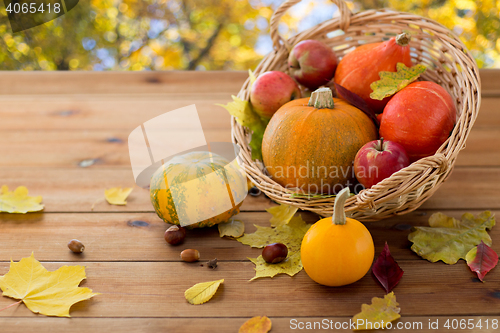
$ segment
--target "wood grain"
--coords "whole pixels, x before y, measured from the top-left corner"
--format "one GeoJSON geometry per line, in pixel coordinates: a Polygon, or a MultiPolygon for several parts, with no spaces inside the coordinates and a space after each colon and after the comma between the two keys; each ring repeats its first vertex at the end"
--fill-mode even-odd
{"type": "MultiPolygon", "coordinates": [[[[81,161],[92,159],[100,159],[98,163],[92,168],[119,168],[130,169],[130,163],[129,152],[127,142],[130,131],[126,130],[65,130],[61,129],[48,131],[42,130],[30,130],[8,131],[3,132],[0,141],[0,156],[9,157],[0,159],[0,167],[31,167],[36,160],[36,167],[65,168],[77,168],[81,161]]],[[[500,143],[500,132],[494,127],[480,127],[473,129],[468,139],[466,148],[460,154],[456,166],[460,167],[467,166],[500,166],[500,143]]],[[[204,131],[205,137],[208,142],[231,142],[229,123],[229,118],[226,129],[209,129],[204,131]]],[[[187,133],[182,129],[176,129],[180,133],[187,133]]]]}
{"type": "MultiPolygon", "coordinates": [[[[119,321],[113,318],[73,318],[69,320],[63,320],[56,318],[16,317],[18,318],[0,318],[0,323],[3,333],[19,333],[20,327],[26,332],[46,333],[59,332],[86,333],[94,331],[102,333],[141,333],[164,332],[172,333],[201,332],[235,333],[239,328],[250,317],[234,318],[121,318],[119,321]]],[[[431,331],[436,333],[451,332],[444,327],[448,319],[451,324],[453,320],[466,322],[470,319],[476,325],[481,322],[484,332],[486,320],[491,324],[491,320],[500,320],[500,316],[469,316],[465,317],[451,316],[404,316],[398,320],[393,322],[393,329],[375,330],[368,332],[400,332],[404,330],[411,331],[425,331],[429,326],[429,322],[437,323],[439,328],[431,331]],[[403,325],[399,329],[396,325],[403,325]]],[[[335,329],[335,325],[348,327],[350,317],[297,317],[293,318],[289,317],[271,317],[272,325],[272,333],[288,333],[295,330],[300,331],[300,327],[306,328],[308,324],[314,328],[305,331],[310,332],[326,331],[343,332],[352,332],[352,329],[335,329]],[[319,326],[325,319],[328,323],[323,328],[319,326]]],[[[469,333],[477,333],[479,329],[460,329],[460,332],[469,333]]]]}
{"type": "MultiPolygon", "coordinates": [[[[13,258],[19,258],[34,250],[38,260],[49,261],[73,261],[77,262],[96,261],[180,261],[179,254],[183,249],[194,248],[200,251],[203,262],[215,258],[222,261],[246,261],[248,257],[258,257],[262,250],[246,246],[237,241],[225,238],[220,238],[217,227],[205,229],[188,230],[185,242],[178,246],[169,246],[162,237],[169,225],[165,223],[153,213],[85,213],[79,214],[57,213],[33,213],[26,215],[0,214],[0,261],[7,261],[13,258]],[[74,238],[79,239],[87,247],[82,255],[75,255],[67,249],[67,243],[74,238]]],[[[386,241],[387,241],[396,260],[422,260],[410,250],[411,244],[407,239],[412,226],[428,226],[428,219],[435,210],[420,210],[409,214],[377,222],[365,223],[373,237],[376,253],[380,253],[386,241]]],[[[244,212],[236,217],[245,223],[246,232],[250,233],[256,230],[255,225],[270,227],[270,214],[266,212],[244,212]]],[[[495,251],[500,252],[500,228],[493,228],[490,234],[494,241],[492,247],[495,251]]],[[[306,222],[313,223],[319,220],[318,215],[308,212],[300,212],[306,222]]],[[[445,213],[459,219],[466,211],[445,211],[445,213]]],[[[477,215],[481,211],[469,211],[477,215]]],[[[494,211],[498,217],[499,211],[494,211]]]]}
{"type": "MultiPolygon", "coordinates": [[[[208,72],[198,71],[190,71],[124,72],[60,72],[3,72],[0,84],[0,94],[9,95],[17,94],[21,95],[32,94],[97,94],[95,95],[114,93],[127,95],[132,94],[168,93],[173,94],[188,94],[192,95],[193,85],[195,85],[197,94],[211,94],[222,91],[231,91],[235,94],[249,75],[244,71],[212,71],[208,72]]],[[[487,96],[500,96],[500,84],[498,80],[498,69],[481,69],[480,73],[483,94],[487,96]]]]}
{"type": "MultiPolygon", "coordinates": [[[[32,195],[43,195],[46,212],[91,212],[92,205],[103,198],[104,189],[114,187],[129,187],[135,185],[131,170],[127,169],[99,169],[92,166],[87,168],[62,169],[50,168],[0,168],[0,184],[7,184],[11,190],[23,184],[28,187],[32,195]]],[[[495,184],[500,183],[500,168],[494,167],[462,167],[455,169],[450,177],[421,208],[428,209],[458,209],[462,210],[479,209],[500,209],[500,195],[495,184]]],[[[95,204],[94,212],[153,212],[148,190],[136,187],[129,197],[127,206],[113,206],[103,202],[95,204]]],[[[258,198],[248,196],[242,207],[242,211],[261,211],[272,206],[272,201],[261,194],[258,198]]]]}
{"type": "MultiPolygon", "coordinates": [[[[386,292],[368,274],[356,283],[344,287],[332,288],[319,285],[313,281],[302,271],[292,278],[286,275],[248,282],[254,275],[254,265],[249,262],[222,262],[215,271],[196,263],[166,262],[85,262],[87,278],[83,285],[101,294],[88,301],[79,303],[72,307],[71,316],[76,317],[209,317],[217,316],[229,317],[251,317],[264,314],[271,316],[351,316],[359,312],[361,303],[369,303],[374,296],[382,297],[386,292]],[[202,306],[193,306],[184,299],[184,291],[196,283],[224,279],[224,283],[210,302],[202,306]]],[[[486,283],[478,282],[464,262],[451,266],[411,260],[398,262],[406,273],[395,290],[398,301],[406,316],[425,315],[497,315],[500,304],[497,285],[500,281],[499,274],[487,274],[486,283]]],[[[22,304],[0,312],[0,317],[35,316],[22,304]]],[[[9,305],[15,301],[4,296],[0,300],[0,309],[9,305]]],[[[54,263],[48,262],[43,265],[51,271],[67,263],[54,263]]],[[[9,267],[9,262],[0,262],[0,274],[5,274],[9,267]]]]}
{"type": "Polygon", "coordinates": [[[75,72],[63,71],[13,72],[3,71],[0,86],[0,94],[8,95],[57,94],[92,94],[97,95],[113,93],[126,95],[133,94],[151,94],[151,93],[184,95],[209,94],[230,91],[238,92],[239,88],[248,77],[248,73],[243,71],[212,71],[208,72],[198,71],[170,71],[114,72],[87,72],[79,71],[75,72]]]}

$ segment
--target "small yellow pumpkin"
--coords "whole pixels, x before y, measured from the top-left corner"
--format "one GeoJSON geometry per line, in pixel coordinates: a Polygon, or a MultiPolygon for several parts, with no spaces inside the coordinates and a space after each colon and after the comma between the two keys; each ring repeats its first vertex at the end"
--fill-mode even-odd
{"type": "Polygon", "coordinates": [[[370,233],[364,225],[355,219],[346,218],[344,210],[345,202],[349,196],[349,189],[345,187],[336,197],[334,205],[334,213],[332,218],[325,218],[315,223],[308,231],[304,237],[301,246],[301,257],[303,266],[307,274],[317,283],[328,286],[341,286],[353,283],[359,280],[367,273],[371,266],[374,258],[374,244],[370,233]]]}

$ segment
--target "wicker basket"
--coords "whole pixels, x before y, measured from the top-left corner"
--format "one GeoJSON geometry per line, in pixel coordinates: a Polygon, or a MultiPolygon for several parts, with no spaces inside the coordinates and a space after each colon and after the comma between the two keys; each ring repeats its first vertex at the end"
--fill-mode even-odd
{"type": "MultiPolygon", "coordinates": [[[[479,110],[481,85],[476,62],[461,41],[449,30],[436,22],[416,15],[388,10],[369,10],[352,15],[344,0],[332,0],[339,8],[340,16],[322,23],[287,40],[282,39],[278,33],[278,24],[285,11],[301,0],[287,0],[278,8],[271,19],[270,31],[275,51],[267,55],[257,67],[255,71],[256,75],[266,71],[275,70],[287,72],[287,61],[290,49],[298,42],[307,39],[317,39],[332,47],[339,58],[357,46],[362,44],[383,41],[403,31],[410,32],[412,38],[410,42],[412,61],[428,66],[422,79],[436,82],[445,88],[455,100],[457,111],[457,123],[449,138],[438,150],[435,155],[418,160],[369,189],[362,190],[358,195],[352,197],[346,202],[345,209],[354,218],[365,221],[379,220],[394,215],[401,215],[415,210],[436,191],[451,173],[459,152],[465,148],[465,143],[479,110]],[[344,34],[331,34],[338,29],[343,30],[344,34]]],[[[242,148],[239,160],[251,181],[262,191],[276,202],[288,204],[325,216],[332,215],[334,198],[309,199],[294,196],[292,191],[281,186],[268,176],[261,161],[252,160],[249,145],[251,134],[247,129],[239,125],[233,117],[232,122],[232,140],[242,148]]],[[[249,80],[247,80],[237,96],[245,100],[249,100],[249,80]]]]}

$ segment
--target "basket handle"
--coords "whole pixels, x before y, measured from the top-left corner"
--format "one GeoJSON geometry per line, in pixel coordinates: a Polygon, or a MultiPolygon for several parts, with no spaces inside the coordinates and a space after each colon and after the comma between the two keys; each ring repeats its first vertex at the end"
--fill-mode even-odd
{"type": "MultiPolygon", "coordinates": [[[[270,29],[270,34],[273,44],[274,49],[277,50],[280,48],[280,40],[288,50],[291,50],[291,45],[284,39],[279,35],[278,31],[279,23],[281,18],[288,9],[301,1],[302,0],[287,0],[280,5],[274,13],[271,18],[270,29]]],[[[339,25],[341,30],[346,31],[349,27],[350,23],[350,19],[352,14],[344,0],[330,0],[339,7],[340,15],[340,20],[339,25]]]]}

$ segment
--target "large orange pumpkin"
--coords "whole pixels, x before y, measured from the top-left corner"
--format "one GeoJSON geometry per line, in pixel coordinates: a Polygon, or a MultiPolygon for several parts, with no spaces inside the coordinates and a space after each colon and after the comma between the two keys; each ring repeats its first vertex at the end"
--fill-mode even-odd
{"type": "Polygon", "coordinates": [[[377,132],[374,124],[363,112],[344,101],[333,97],[330,88],[320,88],[312,94],[310,99],[305,98],[292,101],[284,105],[274,114],[267,127],[264,135],[262,149],[264,163],[269,173],[275,181],[287,188],[295,188],[306,193],[333,193],[349,183],[353,178],[353,163],[356,153],[365,143],[377,139],[377,132]]]}

